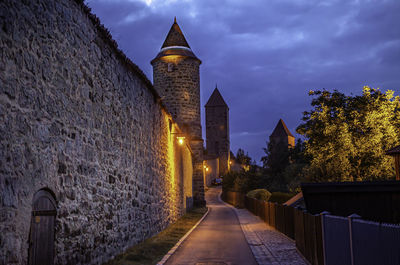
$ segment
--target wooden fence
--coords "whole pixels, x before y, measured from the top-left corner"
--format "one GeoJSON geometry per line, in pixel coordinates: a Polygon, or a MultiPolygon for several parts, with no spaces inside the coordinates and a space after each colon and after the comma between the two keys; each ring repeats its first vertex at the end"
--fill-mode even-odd
{"type": "Polygon", "coordinates": [[[237,192],[224,192],[223,197],[227,202],[239,207],[244,207],[254,214],[258,216],[270,226],[289,237],[295,240],[297,249],[312,265],[334,265],[381,264],[396,265],[400,264],[400,225],[385,224],[367,221],[355,218],[356,214],[348,217],[342,217],[330,215],[325,212],[317,215],[313,215],[302,210],[287,206],[275,203],[260,201],[246,196],[237,192]]]}
{"type": "Polygon", "coordinates": [[[296,247],[310,263],[318,265],[323,264],[323,248],[322,235],[321,216],[315,216],[289,206],[287,206],[275,203],[261,201],[245,196],[244,199],[244,206],[255,215],[259,216],[263,220],[269,225],[290,238],[294,239],[296,242],[296,247]]]}

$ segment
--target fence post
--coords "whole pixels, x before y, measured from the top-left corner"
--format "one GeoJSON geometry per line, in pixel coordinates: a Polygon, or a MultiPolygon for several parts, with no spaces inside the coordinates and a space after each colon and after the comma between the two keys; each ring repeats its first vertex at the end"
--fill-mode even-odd
{"type": "Polygon", "coordinates": [[[325,265],[327,264],[326,253],[326,249],[325,232],[325,217],[326,215],[330,215],[330,212],[326,211],[324,211],[320,213],[321,217],[322,234],[323,252],[323,261],[325,265]]]}
{"type": "Polygon", "coordinates": [[[352,223],[354,219],[359,219],[362,217],[356,214],[351,214],[353,215],[348,216],[349,228],[349,238],[350,246],[351,264],[353,265],[355,264],[354,255],[353,244],[353,240],[352,223]]]}

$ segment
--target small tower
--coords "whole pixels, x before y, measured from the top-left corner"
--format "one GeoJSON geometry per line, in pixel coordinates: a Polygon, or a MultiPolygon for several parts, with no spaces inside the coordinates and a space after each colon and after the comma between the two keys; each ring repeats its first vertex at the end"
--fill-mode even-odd
{"type": "Polygon", "coordinates": [[[197,205],[204,205],[203,160],[203,145],[200,110],[200,84],[199,67],[201,62],[192,51],[175,19],[174,22],[157,56],[151,62],[153,69],[153,78],[154,86],[168,110],[184,132],[190,143],[191,148],[193,152],[193,185],[194,203],[197,205]]]}
{"type": "Polygon", "coordinates": [[[205,106],[206,114],[206,141],[207,151],[209,155],[214,155],[219,157],[219,174],[222,175],[229,170],[230,150],[229,123],[229,108],[219,91],[217,87],[216,87],[205,106]]]}
{"type": "Polygon", "coordinates": [[[270,136],[269,138],[272,146],[280,146],[289,148],[293,148],[295,145],[295,138],[291,133],[282,119],[280,119],[273,132],[270,136]]]}

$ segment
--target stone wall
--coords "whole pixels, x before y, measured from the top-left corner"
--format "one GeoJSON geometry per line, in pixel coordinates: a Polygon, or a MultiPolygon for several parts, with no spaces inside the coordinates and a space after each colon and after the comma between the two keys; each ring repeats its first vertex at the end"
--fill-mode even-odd
{"type": "Polygon", "coordinates": [[[151,84],[141,71],[119,51],[107,32],[79,1],[65,0],[46,0],[24,1],[5,0],[0,3],[0,264],[27,264],[28,243],[33,197],[38,190],[46,188],[54,193],[57,204],[57,212],[55,230],[55,264],[100,264],[130,246],[160,231],[177,218],[185,211],[186,198],[192,196],[192,164],[191,151],[188,145],[178,146],[174,135],[179,129],[160,102],[151,84]]]}

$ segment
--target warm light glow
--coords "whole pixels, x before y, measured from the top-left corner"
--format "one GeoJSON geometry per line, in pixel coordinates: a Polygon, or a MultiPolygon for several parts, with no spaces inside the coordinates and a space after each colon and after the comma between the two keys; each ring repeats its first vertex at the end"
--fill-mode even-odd
{"type": "Polygon", "coordinates": [[[206,167],[206,171],[209,171],[209,169],[210,168],[206,167]]]}
{"type": "Polygon", "coordinates": [[[205,164],[203,167],[206,168],[207,168],[205,164]]]}
{"type": "MultiPolygon", "coordinates": [[[[168,130],[167,144],[166,149],[167,147],[167,167],[166,169],[168,178],[165,187],[169,202],[167,202],[171,205],[176,205],[177,199],[177,190],[178,186],[176,180],[176,168],[177,166],[175,162],[177,141],[176,143],[175,139],[176,138],[172,136],[171,131],[173,129],[173,125],[170,121],[166,115],[165,120],[166,129],[168,130]],[[169,129],[168,127],[169,124],[169,129]]],[[[169,216],[174,217],[178,215],[178,212],[171,206],[169,210],[169,216]]]]}
{"type": "Polygon", "coordinates": [[[177,137],[178,143],[181,145],[183,145],[185,138],[186,137],[179,136],[181,137],[177,137]]]}
{"type": "Polygon", "coordinates": [[[169,55],[161,57],[161,60],[167,63],[172,63],[176,65],[180,63],[184,57],[185,56],[177,55],[169,55]]]}
{"type": "Polygon", "coordinates": [[[229,164],[232,165],[232,161],[229,161],[229,164]]]}

